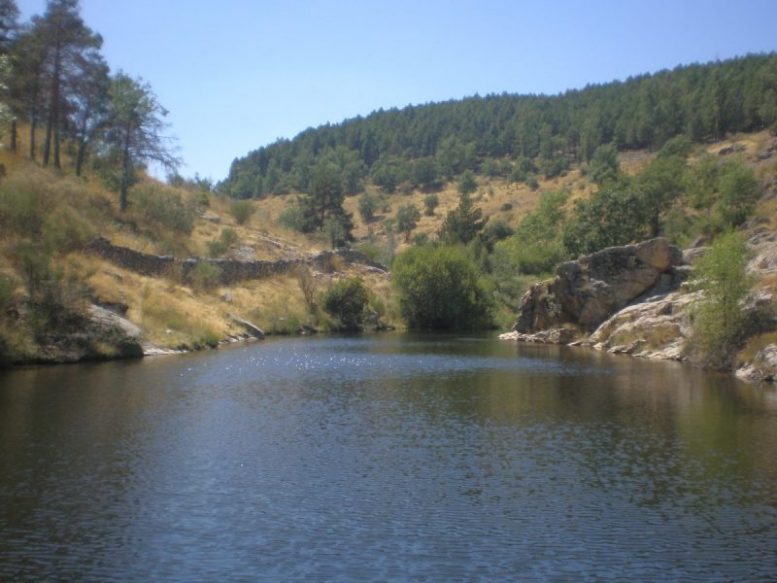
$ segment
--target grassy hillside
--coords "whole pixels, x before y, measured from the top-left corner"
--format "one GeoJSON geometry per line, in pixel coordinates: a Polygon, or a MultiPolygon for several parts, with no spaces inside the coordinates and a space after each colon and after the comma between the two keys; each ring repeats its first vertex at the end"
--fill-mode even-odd
{"type": "Polygon", "coordinates": [[[724,61],[690,65],[554,95],[491,95],[373,112],[369,115],[309,129],[290,140],[283,139],[234,160],[228,178],[219,186],[224,193],[239,199],[310,190],[314,167],[336,157],[348,178],[350,192],[361,179],[368,179],[390,193],[400,185],[416,186],[450,179],[468,169],[481,174],[495,173],[524,180],[527,173],[552,177],[574,164],[591,160],[598,146],[613,143],[621,150],[659,149],[667,140],[682,133],[695,143],[711,143],[733,133],[759,131],[777,125],[777,55],[752,55],[724,61]],[[522,168],[524,160],[533,161],[530,167],[522,168]]]}
{"type": "MultiPolygon", "coordinates": [[[[306,258],[329,248],[322,233],[305,234],[282,227],[278,219],[295,195],[285,195],[241,203],[251,208],[245,222],[237,221],[234,200],[194,188],[176,188],[146,178],[131,191],[129,211],[119,212],[116,194],[105,189],[95,174],[81,179],[45,170],[8,150],[0,154],[7,173],[0,184],[0,272],[2,276],[0,338],[5,350],[23,359],[36,356],[36,340],[48,326],[58,325],[52,314],[36,313],[47,300],[62,312],[83,310],[90,302],[126,307],[126,317],[142,328],[146,342],[164,349],[186,349],[208,346],[243,335],[245,331],[231,319],[233,313],[273,333],[297,333],[304,325],[326,330],[333,321],[320,307],[310,310],[297,273],[225,286],[209,281],[182,281],[179,274],[151,278],[116,265],[85,250],[85,245],[98,234],[119,245],[149,254],[232,258],[243,261],[306,258]]],[[[552,179],[539,178],[535,187],[497,177],[478,176],[473,199],[488,221],[500,220],[515,230],[548,192],[566,192],[565,210],[573,215],[576,200],[588,201],[600,188],[590,180],[587,165],[576,165],[552,179]]],[[[354,215],[355,247],[386,263],[411,244],[391,227],[399,207],[412,203],[422,211],[427,190],[413,189],[383,199],[372,221],[365,223],[358,211],[359,195],[347,196],[344,207],[354,215]]],[[[707,153],[720,161],[737,159],[753,169],[768,193],[774,193],[777,162],[773,136],[768,132],[735,135],[726,140],[694,149],[688,160],[691,167],[707,153]]],[[[383,323],[402,326],[396,295],[388,276],[361,266],[342,263],[331,273],[316,273],[313,283],[318,297],[335,281],[352,275],[363,279],[374,295],[383,323]]],[[[412,235],[436,236],[447,213],[459,203],[457,184],[450,180],[436,190],[440,202],[432,216],[422,216],[412,235]]],[[[657,156],[647,150],[620,153],[617,159],[625,175],[638,176],[657,156]]],[[[777,203],[772,195],[760,200],[752,221],[777,231],[777,203]]],[[[514,309],[508,302],[501,307],[501,325],[508,325],[514,309]]],[[[777,291],[777,280],[758,283],[763,290],[777,291]]],[[[538,274],[521,278],[514,296],[538,274]]]]}

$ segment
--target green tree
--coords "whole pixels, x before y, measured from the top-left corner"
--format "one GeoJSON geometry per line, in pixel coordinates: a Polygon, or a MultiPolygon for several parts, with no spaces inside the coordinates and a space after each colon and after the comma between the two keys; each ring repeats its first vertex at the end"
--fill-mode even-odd
{"type": "Polygon", "coordinates": [[[72,76],[81,70],[84,52],[99,49],[102,44],[102,38],[91,31],[82,21],[78,0],[49,0],[44,14],[33,18],[34,35],[43,40],[44,54],[44,65],[41,70],[48,100],[46,110],[46,126],[43,157],[43,165],[48,165],[53,148],[53,163],[56,168],[61,168],[60,147],[62,135],[65,129],[67,104],[71,89],[72,76]]]}
{"type": "Polygon", "coordinates": [[[401,294],[400,305],[402,315],[411,329],[445,329],[454,330],[490,327],[493,302],[479,281],[478,273],[474,263],[462,248],[425,246],[410,248],[398,256],[392,266],[393,279],[401,294]]]}
{"type": "Polygon", "coordinates": [[[139,79],[134,79],[120,72],[112,80],[110,88],[109,125],[105,137],[105,141],[109,148],[109,155],[117,171],[109,176],[118,187],[120,198],[120,207],[123,212],[128,206],[128,189],[137,180],[136,175],[137,168],[150,161],[157,162],[170,171],[174,171],[180,162],[171,152],[170,139],[161,134],[167,126],[162,119],[168,113],[158,102],[149,85],[139,79]]]}
{"type": "Polygon", "coordinates": [[[323,228],[328,223],[327,234],[333,246],[339,246],[342,242],[352,240],[351,232],[353,228],[352,217],[344,208],[345,189],[342,168],[333,160],[321,159],[313,169],[308,193],[298,200],[304,217],[303,226],[303,231],[308,232],[323,228]]]}
{"type": "Polygon", "coordinates": [[[430,157],[426,157],[416,160],[413,166],[413,177],[415,184],[423,188],[433,188],[437,185],[438,179],[438,169],[434,158],[430,157]]]}
{"type": "Polygon", "coordinates": [[[725,369],[732,361],[736,348],[742,339],[745,321],[743,303],[749,293],[751,281],[746,272],[748,249],[740,233],[730,232],[719,237],[695,265],[694,281],[697,288],[703,290],[704,298],[698,305],[694,313],[692,342],[706,364],[725,369]]]}
{"type": "Polygon", "coordinates": [[[15,35],[18,29],[18,22],[19,12],[17,4],[14,0],[0,0],[0,54],[7,54],[9,50],[15,35]]]}
{"type": "Polygon", "coordinates": [[[359,212],[363,220],[367,223],[372,222],[375,218],[375,214],[380,207],[381,202],[379,197],[369,191],[365,191],[362,195],[359,196],[358,205],[359,212]]]}
{"type": "Polygon", "coordinates": [[[374,183],[388,193],[393,193],[402,181],[404,181],[407,177],[405,161],[396,157],[390,157],[388,158],[380,158],[373,166],[371,172],[371,177],[374,183]]]}
{"type": "Polygon", "coordinates": [[[692,147],[692,143],[688,137],[684,135],[678,135],[665,142],[658,154],[658,158],[667,158],[674,157],[686,160],[690,154],[692,147]]]}
{"type": "MultiPolygon", "coordinates": [[[[11,105],[16,117],[26,119],[29,126],[29,156],[31,160],[36,160],[37,152],[37,140],[39,125],[43,118],[45,110],[45,89],[43,79],[46,51],[46,40],[43,36],[40,29],[27,26],[21,30],[12,46],[11,57],[13,73],[10,79],[10,97],[11,105]]],[[[11,148],[16,150],[16,128],[14,120],[11,127],[11,148]]]]}
{"type": "Polygon", "coordinates": [[[353,240],[351,233],[353,226],[350,215],[334,215],[326,218],[322,227],[322,231],[326,236],[329,243],[332,249],[336,249],[344,246],[349,242],[353,240]]]}
{"type": "Polygon", "coordinates": [[[477,183],[475,179],[474,175],[471,170],[466,170],[461,176],[458,182],[457,187],[460,194],[465,195],[469,195],[473,193],[477,190],[477,183]]]}
{"type": "Polygon", "coordinates": [[[475,207],[470,195],[462,193],[460,196],[458,207],[448,212],[439,233],[439,239],[449,244],[456,244],[461,243],[465,245],[477,237],[486,222],[482,217],[482,211],[479,207],[475,207]]]}
{"type": "Polygon", "coordinates": [[[563,241],[569,255],[574,256],[590,253],[612,246],[627,244],[644,237],[646,217],[651,215],[644,208],[645,200],[636,189],[632,188],[628,182],[622,182],[606,184],[589,200],[578,200],[575,204],[575,209],[571,219],[564,224],[563,233],[563,241]]]}
{"type": "Polygon", "coordinates": [[[409,240],[410,234],[415,228],[421,217],[421,213],[414,204],[410,203],[402,206],[397,210],[396,219],[397,231],[404,234],[406,244],[409,240]]]}
{"type": "Polygon", "coordinates": [[[613,144],[608,144],[597,147],[589,164],[589,174],[592,181],[600,185],[608,181],[617,180],[620,171],[617,156],[617,147],[613,144]]]}
{"type": "Polygon", "coordinates": [[[638,176],[634,185],[642,201],[642,208],[647,214],[646,219],[650,235],[654,237],[661,234],[662,218],[685,192],[685,183],[684,176],[686,168],[685,160],[676,156],[658,157],[638,176]]]}
{"type": "Polygon", "coordinates": [[[693,208],[697,210],[705,210],[709,213],[717,201],[720,169],[718,162],[712,155],[704,155],[691,167],[686,175],[686,192],[688,201],[693,208]]]}
{"type": "Polygon", "coordinates": [[[752,214],[761,192],[760,186],[752,169],[739,162],[731,162],[724,165],[721,169],[719,181],[720,200],[718,212],[723,225],[733,227],[741,225],[752,214]]]}
{"type": "Polygon", "coordinates": [[[97,50],[93,49],[83,53],[78,57],[79,71],[71,77],[72,95],[70,100],[71,118],[71,136],[76,146],[75,163],[75,172],[77,176],[81,175],[90,150],[99,139],[109,124],[109,94],[110,82],[109,67],[97,50]]]}

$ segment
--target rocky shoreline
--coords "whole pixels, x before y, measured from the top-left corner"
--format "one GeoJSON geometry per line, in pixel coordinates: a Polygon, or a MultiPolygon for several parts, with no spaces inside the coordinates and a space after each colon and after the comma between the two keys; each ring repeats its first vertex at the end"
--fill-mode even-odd
{"type": "MultiPolygon", "coordinates": [[[[686,284],[694,262],[704,251],[703,247],[682,251],[661,237],[638,244],[609,248],[560,265],[554,278],[534,285],[523,297],[513,331],[500,335],[501,340],[588,347],[606,352],[656,360],[671,360],[694,363],[689,344],[692,332],[692,307],[702,298],[702,292],[693,290],[686,284]]],[[[777,344],[768,344],[749,362],[745,362],[732,371],[742,380],[753,382],[777,380],[777,344]]],[[[759,276],[777,271],[777,235],[760,231],[750,238],[749,244],[754,254],[747,271],[759,276]]],[[[777,330],[770,293],[753,296],[746,309],[756,333],[777,330]]]]}

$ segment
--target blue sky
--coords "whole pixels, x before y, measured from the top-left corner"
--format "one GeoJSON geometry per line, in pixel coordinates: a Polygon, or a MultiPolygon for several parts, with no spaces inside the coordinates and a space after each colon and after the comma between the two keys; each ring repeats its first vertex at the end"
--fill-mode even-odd
{"type": "MultiPolygon", "coordinates": [[[[106,39],[103,52],[114,71],[119,69],[149,81],[162,104],[170,111],[171,134],[176,135],[185,165],[181,174],[224,179],[232,160],[280,137],[292,137],[305,128],[369,113],[375,109],[459,98],[478,93],[553,93],[685,64],[777,50],[777,0],[534,1],[482,0],[304,1],[282,0],[81,0],[83,20],[106,39]]],[[[25,19],[44,10],[46,0],[16,0],[25,19]]]]}

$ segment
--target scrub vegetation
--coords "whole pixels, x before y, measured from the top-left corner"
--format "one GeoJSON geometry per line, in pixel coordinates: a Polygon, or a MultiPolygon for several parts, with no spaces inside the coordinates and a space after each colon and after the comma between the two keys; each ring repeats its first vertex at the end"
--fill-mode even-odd
{"type": "Polygon", "coordinates": [[[75,329],[92,304],[112,306],[141,328],[147,343],[166,348],[208,347],[242,333],[234,314],[273,334],[394,327],[457,330],[509,326],[526,287],[552,273],[560,262],[607,247],[663,236],[682,246],[701,240],[713,242],[713,250],[700,266],[698,284],[709,291],[696,316],[699,351],[728,354],[741,340],[733,322],[747,282],[732,250],[754,224],[773,229],[774,201],[763,195],[773,193],[777,168],[777,55],[758,55],[660,72],[553,96],[494,95],[390,110],[306,131],[237,158],[223,182],[179,175],[175,144],[166,138],[165,111],[147,82],[109,69],[101,52],[102,38],[82,21],[78,0],[49,0],[43,14],[21,23],[13,0],[0,1],[0,127],[2,131],[0,194],[0,360],[33,360],[52,330],[75,329]],[[333,254],[326,268],[301,268],[263,279],[224,284],[224,261],[295,261],[345,247],[358,251],[377,265],[358,265],[333,254]],[[90,244],[97,236],[139,252],[161,256],[209,257],[183,276],[179,269],[153,276],[122,267],[90,251],[90,244]],[[159,163],[170,172],[166,184],[148,176],[146,165],[159,163]]]}

